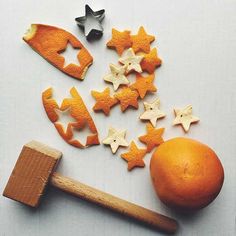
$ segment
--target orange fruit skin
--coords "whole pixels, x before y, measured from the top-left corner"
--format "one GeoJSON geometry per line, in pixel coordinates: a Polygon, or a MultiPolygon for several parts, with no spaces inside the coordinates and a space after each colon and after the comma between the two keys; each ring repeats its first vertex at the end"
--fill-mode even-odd
{"type": "Polygon", "coordinates": [[[224,180],[224,171],[221,163],[215,152],[206,145],[194,140],[186,138],[179,137],[177,138],[171,139],[165,142],[158,147],[152,156],[150,164],[150,173],[155,190],[161,201],[170,207],[172,207],[178,210],[195,210],[200,209],[208,205],[216,198],[220,191],[224,180]]]}

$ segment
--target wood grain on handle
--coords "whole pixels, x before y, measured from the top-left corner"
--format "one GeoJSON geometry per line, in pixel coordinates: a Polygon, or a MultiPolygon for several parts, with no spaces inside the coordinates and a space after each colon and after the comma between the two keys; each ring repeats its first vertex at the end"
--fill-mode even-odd
{"type": "Polygon", "coordinates": [[[170,233],[174,233],[177,229],[178,225],[175,220],[142,207],[111,195],[88,186],[72,179],[63,176],[58,173],[53,173],[53,174],[50,180],[50,184],[66,192],[78,197],[97,204],[101,206],[132,218],[144,223],[150,226],[158,229],[164,232],[170,233]]]}

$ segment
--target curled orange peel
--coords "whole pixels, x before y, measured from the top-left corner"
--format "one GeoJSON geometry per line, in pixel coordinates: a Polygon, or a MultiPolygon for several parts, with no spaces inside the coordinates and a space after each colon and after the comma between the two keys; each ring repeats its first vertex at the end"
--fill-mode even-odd
{"type": "Polygon", "coordinates": [[[32,24],[30,28],[23,38],[23,40],[27,43],[38,53],[50,63],[63,72],[77,79],[82,80],[84,79],[86,71],[93,61],[93,58],[87,50],[77,38],[70,33],[62,29],[53,26],[38,24],[32,24]],[[59,54],[66,49],[68,43],[70,43],[74,49],[80,49],[77,55],[78,62],[80,63],[80,66],[76,65],[72,63],[64,67],[65,58],[59,54]]]}
{"type": "Polygon", "coordinates": [[[60,107],[58,105],[56,101],[52,97],[52,92],[53,94],[52,88],[45,90],[42,94],[42,101],[47,115],[51,122],[53,122],[55,127],[62,138],[68,143],[76,147],[83,148],[88,146],[95,145],[99,144],[98,132],[92,118],[89,113],[81,97],[77,91],[75,87],[70,90],[71,98],[65,98],[62,103],[60,107]],[[77,122],[72,122],[67,125],[66,131],[63,127],[62,124],[58,121],[59,117],[55,110],[56,109],[61,110],[59,111],[64,111],[70,107],[70,113],[71,117],[75,119],[77,122]],[[90,131],[91,131],[91,135],[87,136],[86,144],[84,145],[78,140],[73,140],[73,128],[75,128],[82,132],[87,125],[90,131]]]}

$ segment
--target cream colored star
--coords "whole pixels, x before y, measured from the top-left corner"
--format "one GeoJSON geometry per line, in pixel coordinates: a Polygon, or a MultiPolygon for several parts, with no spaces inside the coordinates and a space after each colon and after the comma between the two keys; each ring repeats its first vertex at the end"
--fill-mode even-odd
{"type": "Polygon", "coordinates": [[[141,69],[140,62],[142,61],[143,57],[144,56],[136,56],[132,48],[129,48],[126,52],[124,56],[122,56],[119,60],[119,62],[127,66],[126,71],[127,72],[129,72],[133,70],[139,73],[143,72],[142,71],[142,67],[141,69]]]}
{"type": "Polygon", "coordinates": [[[154,128],[156,125],[156,123],[158,119],[165,117],[165,113],[159,109],[160,105],[160,99],[158,98],[151,103],[144,102],[144,105],[145,111],[140,117],[141,120],[149,120],[153,126],[154,128]]]}
{"type": "Polygon", "coordinates": [[[173,125],[176,125],[181,124],[185,132],[188,132],[189,129],[192,122],[193,123],[198,122],[200,119],[197,117],[192,115],[192,105],[189,105],[182,109],[174,109],[174,112],[176,117],[174,121],[173,120],[173,125]]]}
{"type": "Polygon", "coordinates": [[[120,85],[125,84],[123,85],[129,84],[129,81],[125,75],[126,71],[126,66],[120,66],[112,64],[110,64],[110,69],[111,73],[105,76],[104,77],[103,79],[108,82],[112,83],[115,91],[117,90],[120,85]]]}
{"type": "Polygon", "coordinates": [[[119,130],[119,131],[111,127],[110,127],[108,132],[108,136],[103,140],[103,144],[108,145],[110,145],[111,149],[113,154],[116,153],[116,152],[119,147],[119,146],[123,146],[127,147],[128,145],[127,141],[125,140],[126,130],[119,130]]]}

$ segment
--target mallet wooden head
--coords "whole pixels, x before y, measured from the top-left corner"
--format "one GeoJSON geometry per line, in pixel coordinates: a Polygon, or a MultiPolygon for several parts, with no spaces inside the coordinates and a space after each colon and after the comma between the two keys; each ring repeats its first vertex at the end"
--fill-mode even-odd
{"type": "Polygon", "coordinates": [[[48,183],[50,178],[63,153],[36,141],[31,141],[23,147],[19,157],[12,172],[8,182],[3,193],[4,196],[25,204],[33,207],[37,207],[48,183]]]}

